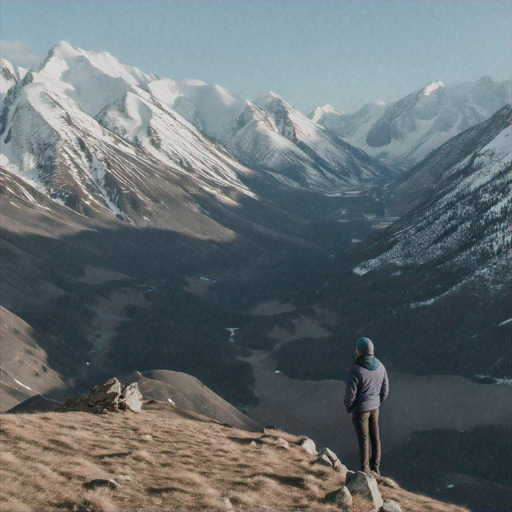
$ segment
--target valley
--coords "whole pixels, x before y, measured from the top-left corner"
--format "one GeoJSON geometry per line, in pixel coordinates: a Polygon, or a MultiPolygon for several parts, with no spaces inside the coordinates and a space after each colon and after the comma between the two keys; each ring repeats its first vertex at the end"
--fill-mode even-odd
{"type": "Polygon", "coordinates": [[[381,427],[387,471],[405,487],[479,510],[481,493],[492,496],[497,507],[506,507],[506,450],[494,438],[509,439],[510,419],[510,109],[507,84],[485,79],[446,91],[444,86],[426,86],[393,105],[367,109],[349,118],[324,110],[309,118],[271,91],[251,102],[217,85],[199,81],[162,79],[125,65],[108,53],[85,51],[64,41],[52,48],[38,70],[17,70],[1,61],[6,85],[1,117],[2,169],[2,317],[1,412],[38,393],[60,401],[115,376],[164,370],[187,373],[259,423],[276,426],[333,448],[350,466],[356,467],[355,434],[341,403],[347,367],[353,363],[355,339],[369,335],[390,375],[392,394],[382,409],[381,427]],[[469,455],[458,465],[445,457],[453,444],[467,454],[481,443],[489,443],[482,467],[475,467],[469,455]],[[491,464],[504,470],[497,475],[488,469],[491,464]],[[414,461],[421,455],[428,470],[414,461]],[[392,129],[410,125],[406,134],[392,129]],[[372,148],[389,146],[385,155],[372,148]]]}

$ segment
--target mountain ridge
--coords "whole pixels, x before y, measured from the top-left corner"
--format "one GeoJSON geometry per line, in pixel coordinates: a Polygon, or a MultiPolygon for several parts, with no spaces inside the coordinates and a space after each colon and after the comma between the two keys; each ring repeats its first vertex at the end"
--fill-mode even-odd
{"type": "Polygon", "coordinates": [[[404,171],[418,163],[429,153],[452,137],[468,128],[485,120],[510,101],[510,80],[495,83],[488,75],[475,82],[447,85],[440,81],[433,82],[388,105],[369,103],[353,114],[343,114],[330,111],[319,118],[318,122],[338,134],[348,142],[393,168],[404,171]]]}

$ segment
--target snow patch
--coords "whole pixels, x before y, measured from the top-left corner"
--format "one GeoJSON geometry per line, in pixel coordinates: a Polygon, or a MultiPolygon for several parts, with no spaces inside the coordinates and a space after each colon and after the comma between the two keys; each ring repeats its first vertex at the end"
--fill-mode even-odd
{"type": "Polygon", "coordinates": [[[429,95],[440,87],[445,87],[444,83],[441,81],[436,81],[425,87],[423,93],[424,91],[424,96],[429,96],[429,95]]]}
{"type": "Polygon", "coordinates": [[[33,389],[26,385],[22,383],[18,380],[15,378],[12,379],[16,382],[16,383],[24,388],[29,390],[32,391],[33,391],[33,389]]]}

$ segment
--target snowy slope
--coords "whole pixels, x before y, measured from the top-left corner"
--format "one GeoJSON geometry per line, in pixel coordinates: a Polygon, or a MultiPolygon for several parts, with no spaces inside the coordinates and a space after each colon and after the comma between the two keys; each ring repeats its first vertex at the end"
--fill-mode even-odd
{"type": "Polygon", "coordinates": [[[311,115],[317,117],[317,122],[323,126],[344,138],[356,147],[361,147],[365,145],[368,127],[374,124],[382,115],[386,106],[384,102],[375,102],[367,104],[353,114],[348,114],[324,107],[318,107],[311,115]]]}
{"type": "Polygon", "coordinates": [[[25,68],[20,68],[5,59],[1,59],[0,70],[0,82],[1,100],[2,104],[10,88],[18,83],[25,75],[29,70],[25,68]]]}
{"type": "MultiPolygon", "coordinates": [[[[306,372],[308,376],[327,379],[339,375],[339,361],[348,354],[353,340],[363,334],[377,342],[380,356],[389,368],[410,374],[488,376],[486,382],[510,382],[510,323],[511,163],[511,105],[502,108],[489,119],[451,139],[417,166],[414,172],[403,178],[415,182],[409,191],[415,190],[421,201],[391,226],[362,243],[336,265],[318,286],[318,299],[315,306],[341,312],[334,333],[344,333],[324,339],[301,340],[283,346],[275,356],[281,367],[292,369],[290,376],[298,378],[306,372]],[[415,187],[421,183],[429,184],[426,191],[415,187]],[[426,178],[425,182],[416,181],[421,174],[426,178]],[[430,171],[441,166],[438,175],[430,171]],[[308,361],[306,371],[302,362],[308,361]]],[[[294,316],[286,315],[287,321],[294,320],[294,316]]]]}
{"type": "Polygon", "coordinates": [[[418,176],[433,178],[430,171],[436,153],[441,156],[437,160],[450,162],[441,172],[430,193],[425,192],[424,200],[416,209],[396,223],[384,239],[379,239],[369,251],[376,253],[373,257],[360,263],[354,270],[355,274],[362,275],[383,267],[395,268],[434,265],[459,276],[448,288],[417,305],[431,304],[444,295],[469,284],[486,288],[504,289],[508,287],[511,232],[510,218],[511,214],[511,110],[509,105],[501,109],[487,121],[454,138],[418,166],[409,178],[419,185],[418,176]],[[475,140],[481,140],[487,134],[485,143],[475,147],[475,140]],[[449,154],[456,155],[450,161],[449,154]]]}
{"type": "Polygon", "coordinates": [[[470,158],[490,143],[499,133],[510,125],[509,109],[505,106],[489,119],[464,131],[447,142],[434,151],[425,159],[406,173],[398,180],[388,186],[386,192],[386,201],[388,210],[395,216],[401,216],[409,212],[425,202],[431,199],[438,187],[465,163],[470,158]]]}
{"type": "Polygon", "coordinates": [[[318,123],[321,118],[330,114],[334,114],[338,116],[342,116],[346,113],[343,111],[337,111],[331,104],[327,104],[322,106],[316,107],[308,116],[314,123],[318,123]]]}
{"type": "Polygon", "coordinates": [[[65,91],[85,112],[93,116],[97,114],[102,108],[114,101],[133,87],[157,79],[155,75],[146,74],[136,68],[123,65],[114,57],[106,52],[85,51],[63,41],[51,49],[39,70],[41,80],[46,79],[46,82],[58,82],[62,84],[66,84],[65,91]]]}
{"type": "Polygon", "coordinates": [[[256,197],[240,180],[240,176],[248,176],[253,173],[237,161],[220,147],[206,139],[195,127],[174,111],[164,104],[154,102],[150,94],[140,88],[135,87],[104,109],[95,117],[99,123],[124,139],[132,142],[152,156],[167,165],[183,172],[198,182],[202,188],[224,202],[230,203],[238,193],[252,197],[256,197]]]}
{"type": "Polygon", "coordinates": [[[152,82],[144,86],[155,100],[171,108],[189,121],[210,139],[221,144],[241,162],[251,167],[268,174],[287,186],[323,192],[357,186],[390,175],[388,170],[309,119],[273,93],[268,93],[252,103],[217,85],[211,85],[197,80],[175,81],[165,79],[152,82]]]}
{"type": "Polygon", "coordinates": [[[495,82],[487,76],[474,83],[466,83],[448,86],[440,81],[434,82],[394,103],[384,107],[378,104],[370,104],[353,114],[347,115],[328,112],[321,116],[318,122],[341,136],[349,143],[364,150],[371,156],[394,168],[407,169],[419,162],[429,153],[454,136],[472,126],[485,120],[510,101],[510,81],[495,82]]]}
{"type": "Polygon", "coordinates": [[[250,175],[251,171],[240,164],[222,149],[207,139],[192,125],[169,108],[155,102],[143,86],[154,77],[123,65],[108,54],[80,50],[66,43],[61,43],[52,49],[38,72],[30,72],[12,88],[3,105],[2,118],[2,166],[21,177],[41,192],[86,215],[115,216],[136,223],[147,223],[152,217],[169,219],[170,212],[165,212],[166,202],[156,201],[157,195],[175,195],[176,188],[212,196],[221,203],[234,204],[240,196],[256,196],[240,181],[240,176],[250,175]]]}
{"type": "Polygon", "coordinates": [[[254,104],[265,112],[280,135],[296,145],[298,149],[316,164],[317,170],[311,169],[308,174],[313,177],[312,183],[325,183],[326,189],[330,186],[334,187],[336,183],[350,184],[355,186],[359,183],[369,182],[387,175],[386,169],[381,168],[364,154],[347,144],[338,137],[317,124],[294,108],[284,100],[274,93],[270,92],[260,97],[254,104]]]}

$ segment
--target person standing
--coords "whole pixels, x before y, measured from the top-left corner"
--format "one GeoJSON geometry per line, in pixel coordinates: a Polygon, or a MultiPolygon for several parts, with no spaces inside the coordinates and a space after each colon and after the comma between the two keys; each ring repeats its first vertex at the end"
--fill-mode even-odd
{"type": "Polygon", "coordinates": [[[366,473],[380,475],[381,449],[379,430],[379,408],[382,402],[387,398],[389,390],[389,381],[385,367],[374,355],[374,345],[370,339],[363,337],[356,341],[356,352],[357,358],[348,371],[344,400],[344,404],[348,413],[352,413],[352,419],[358,439],[361,470],[366,473]]]}

